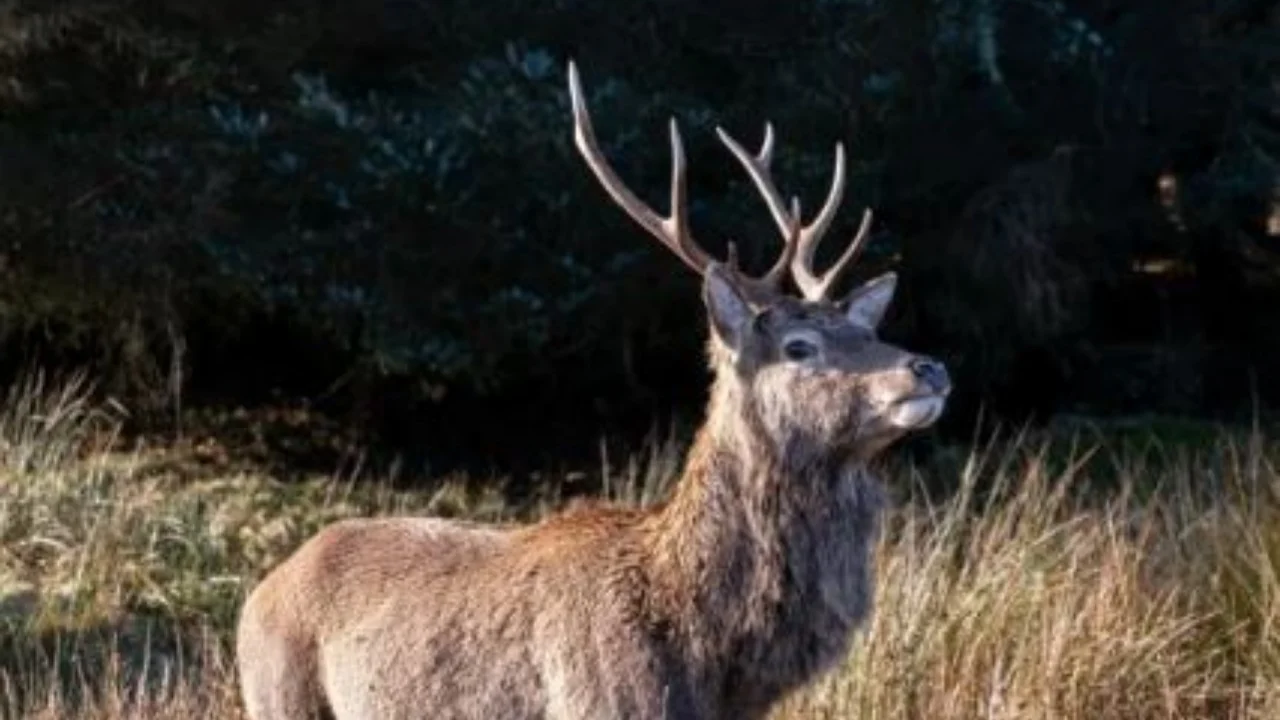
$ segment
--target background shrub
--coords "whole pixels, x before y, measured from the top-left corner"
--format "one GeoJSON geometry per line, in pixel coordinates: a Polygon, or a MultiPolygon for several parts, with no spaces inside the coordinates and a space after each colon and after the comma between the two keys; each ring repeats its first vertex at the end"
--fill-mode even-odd
{"type": "Polygon", "coordinates": [[[716,251],[737,238],[749,267],[763,267],[777,243],[761,202],[711,132],[718,124],[753,145],[767,118],[779,130],[781,183],[814,210],[825,189],[835,140],[851,149],[851,188],[833,236],[851,234],[862,203],[877,208],[878,229],[859,276],[896,266],[905,278],[889,334],[944,355],[958,375],[957,425],[983,403],[1012,418],[1068,411],[1238,414],[1277,397],[1271,370],[1280,358],[1275,308],[1280,227],[1280,98],[1275,84],[1280,18],[1270,2],[984,0],[742,2],[520,3],[186,0],[12,0],[0,5],[0,332],[10,371],[33,359],[95,366],[142,417],[170,418],[179,398],[256,403],[274,394],[320,402],[386,429],[414,417],[434,430],[427,444],[453,444],[436,420],[486,429],[497,412],[517,429],[558,416],[590,443],[601,424],[695,405],[704,384],[694,281],[608,202],[571,147],[564,71],[567,58],[579,60],[604,149],[641,195],[664,207],[668,171],[664,121],[674,114],[686,130],[695,232],[716,251]]]}

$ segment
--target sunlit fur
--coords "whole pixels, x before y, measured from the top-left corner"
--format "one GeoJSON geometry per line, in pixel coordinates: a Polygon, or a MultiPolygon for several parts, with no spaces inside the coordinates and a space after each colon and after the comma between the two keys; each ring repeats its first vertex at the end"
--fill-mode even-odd
{"type": "Polygon", "coordinates": [[[703,425],[692,446],[681,478],[666,503],[648,510],[598,506],[581,507],[531,526],[502,529],[434,519],[405,518],[344,521],[323,530],[271,573],[248,597],[239,627],[237,652],[244,698],[252,720],[300,720],[321,713],[344,720],[447,719],[760,718],[788,692],[832,667],[849,649],[854,630],[870,611],[873,593],[870,565],[881,491],[865,467],[867,457],[910,428],[895,422],[895,402],[917,395],[942,403],[947,387],[924,387],[906,367],[912,355],[877,341],[871,329],[849,318],[880,318],[893,286],[853,296],[848,308],[781,298],[764,308],[747,303],[728,273],[715,269],[707,275],[705,292],[712,322],[709,356],[715,376],[703,425]],[[785,345],[799,333],[819,351],[801,362],[787,359],[785,345]]]}

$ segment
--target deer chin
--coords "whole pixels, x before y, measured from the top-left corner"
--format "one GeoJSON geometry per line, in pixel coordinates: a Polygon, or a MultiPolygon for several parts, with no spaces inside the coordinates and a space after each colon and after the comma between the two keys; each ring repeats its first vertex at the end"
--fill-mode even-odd
{"type": "Polygon", "coordinates": [[[930,426],[941,416],[945,403],[944,395],[933,394],[912,396],[896,401],[886,409],[885,416],[886,421],[893,427],[904,430],[919,429],[930,426]]]}

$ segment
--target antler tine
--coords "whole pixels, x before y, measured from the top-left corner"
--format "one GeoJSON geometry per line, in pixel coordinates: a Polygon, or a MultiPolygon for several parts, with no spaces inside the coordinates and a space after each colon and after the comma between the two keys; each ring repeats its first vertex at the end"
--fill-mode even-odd
{"type": "Polygon", "coordinates": [[[846,165],[843,144],[838,142],[835,149],[835,162],[832,181],[826,201],[814,220],[801,231],[798,243],[799,247],[792,264],[792,271],[797,284],[806,298],[812,301],[823,300],[856,252],[857,238],[836,264],[820,276],[816,274],[813,265],[817,248],[828,229],[837,212],[844,193],[846,178],[846,165]]]}
{"type": "Polygon", "coordinates": [[[822,276],[815,289],[816,297],[826,297],[840,276],[851,262],[861,251],[869,235],[873,218],[873,211],[868,207],[864,212],[863,217],[857,232],[847,248],[822,276]]]}
{"type": "Polygon", "coordinates": [[[802,230],[800,222],[801,214],[799,197],[792,196],[789,225],[784,240],[784,248],[775,263],[760,281],[774,287],[781,287],[800,247],[802,230]]]}
{"type": "Polygon", "coordinates": [[[767,205],[784,239],[784,247],[774,264],[758,282],[765,288],[781,288],[799,249],[803,230],[800,226],[800,211],[798,198],[792,198],[792,210],[788,210],[772,178],[771,167],[775,142],[775,134],[771,123],[766,123],[764,138],[759,152],[752,156],[722,128],[717,127],[717,135],[748,173],[767,205]]]}
{"type": "Polygon", "coordinates": [[[608,162],[598,145],[582,91],[576,64],[570,60],[568,71],[572,109],[575,125],[575,145],[607,193],[630,217],[671,250],[689,266],[700,274],[705,272],[712,259],[692,238],[687,224],[687,186],[685,156],[676,121],[672,118],[670,124],[672,156],[671,215],[663,217],[635,195],[622,181],[608,162]]]}
{"type": "Polygon", "coordinates": [[[785,238],[789,236],[792,220],[785,203],[772,178],[771,167],[775,139],[771,123],[765,123],[765,135],[760,152],[753,156],[748,152],[722,128],[717,127],[716,131],[718,136],[747,172],[768,206],[778,228],[785,238]]]}

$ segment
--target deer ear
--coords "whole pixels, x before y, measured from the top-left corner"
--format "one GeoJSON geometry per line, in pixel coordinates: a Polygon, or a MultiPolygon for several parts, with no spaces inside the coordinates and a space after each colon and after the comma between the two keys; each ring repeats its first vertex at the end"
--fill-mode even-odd
{"type": "Polygon", "coordinates": [[[741,349],[741,344],[753,315],[752,310],[730,273],[720,263],[711,263],[704,274],[703,297],[711,322],[712,329],[725,344],[736,351],[741,349]]]}
{"type": "Polygon", "coordinates": [[[884,316],[892,300],[896,287],[896,272],[887,272],[868,281],[851,292],[843,302],[847,318],[854,323],[873,330],[877,328],[884,316]]]}

